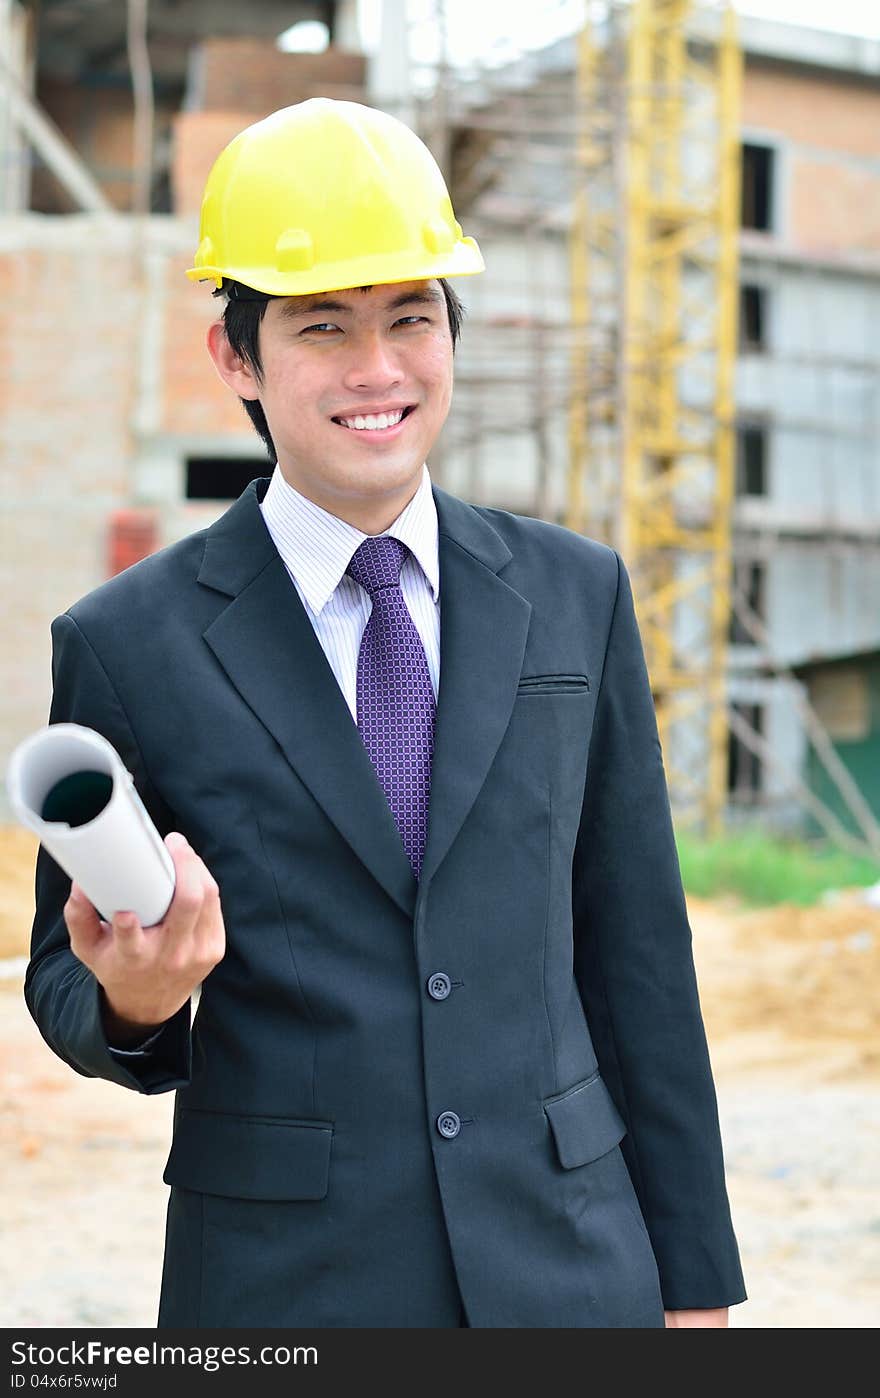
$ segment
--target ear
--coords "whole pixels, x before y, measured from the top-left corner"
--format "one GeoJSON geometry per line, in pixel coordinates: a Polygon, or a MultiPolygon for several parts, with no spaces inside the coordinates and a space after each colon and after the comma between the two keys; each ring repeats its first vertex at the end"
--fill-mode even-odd
{"type": "Polygon", "coordinates": [[[207,348],[219,377],[241,398],[251,400],[259,399],[260,388],[253,370],[233,349],[229,342],[222,320],[217,320],[209,326],[206,339],[207,348]]]}

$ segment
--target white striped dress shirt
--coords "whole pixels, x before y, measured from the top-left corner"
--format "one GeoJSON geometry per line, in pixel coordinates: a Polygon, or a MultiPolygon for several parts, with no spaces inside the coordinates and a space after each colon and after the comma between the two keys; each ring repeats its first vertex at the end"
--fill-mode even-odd
{"type": "MultiPolygon", "coordinates": [[[[276,464],[261,509],[266,526],[294,584],[356,723],[357,662],[361,641],[373,604],[365,590],[344,572],[352,556],[368,535],[321,507],[291,487],[276,464]]],[[[399,516],[383,533],[400,539],[410,551],[401,571],[401,591],[423,644],[436,700],[439,687],[440,643],[438,522],[428,469],[424,464],[419,488],[399,516]]]]}

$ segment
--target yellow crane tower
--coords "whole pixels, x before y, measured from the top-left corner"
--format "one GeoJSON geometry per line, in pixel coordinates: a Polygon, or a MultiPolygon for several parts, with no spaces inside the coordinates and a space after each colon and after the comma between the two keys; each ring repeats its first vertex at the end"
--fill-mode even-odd
{"type": "Polygon", "coordinates": [[[656,707],[675,818],[714,834],[720,826],[726,798],[727,729],[725,683],[731,588],[731,516],[734,462],[733,382],[736,351],[738,283],[740,57],[732,8],[693,0],[633,0],[599,7],[588,0],[586,21],[579,37],[577,72],[577,181],[570,243],[573,335],[567,525],[617,546],[630,570],[656,707]]]}

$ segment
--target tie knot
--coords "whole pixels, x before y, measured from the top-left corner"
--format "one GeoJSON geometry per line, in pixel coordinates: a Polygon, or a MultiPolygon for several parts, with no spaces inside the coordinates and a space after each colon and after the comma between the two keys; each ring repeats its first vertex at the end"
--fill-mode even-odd
{"type": "Polygon", "coordinates": [[[384,535],[367,538],[353,554],[346,571],[372,598],[374,594],[384,588],[399,586],[400,576],[404,561],[409,551],[406,545],[394,537],[384,535]]]}

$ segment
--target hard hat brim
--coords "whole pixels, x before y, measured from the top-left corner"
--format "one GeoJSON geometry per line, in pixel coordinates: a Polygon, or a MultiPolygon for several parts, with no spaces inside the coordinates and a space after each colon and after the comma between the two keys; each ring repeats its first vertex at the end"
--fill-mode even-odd
{"type": "Polygon", "coordinates": [[[409,257],[396,253],[349,259],[338,264],[324,263],[307,271],[283,272],[274,267],[194,266],[186,270],[187,277],[194,281],[213,280],[218,288],[226,278],[271,296],[298,296],[371,285],[380,285],[479,274],[485,270],[485,264],[476,240],[464,236],[449,252],[430,256],[415,254],[409,257]]]}

